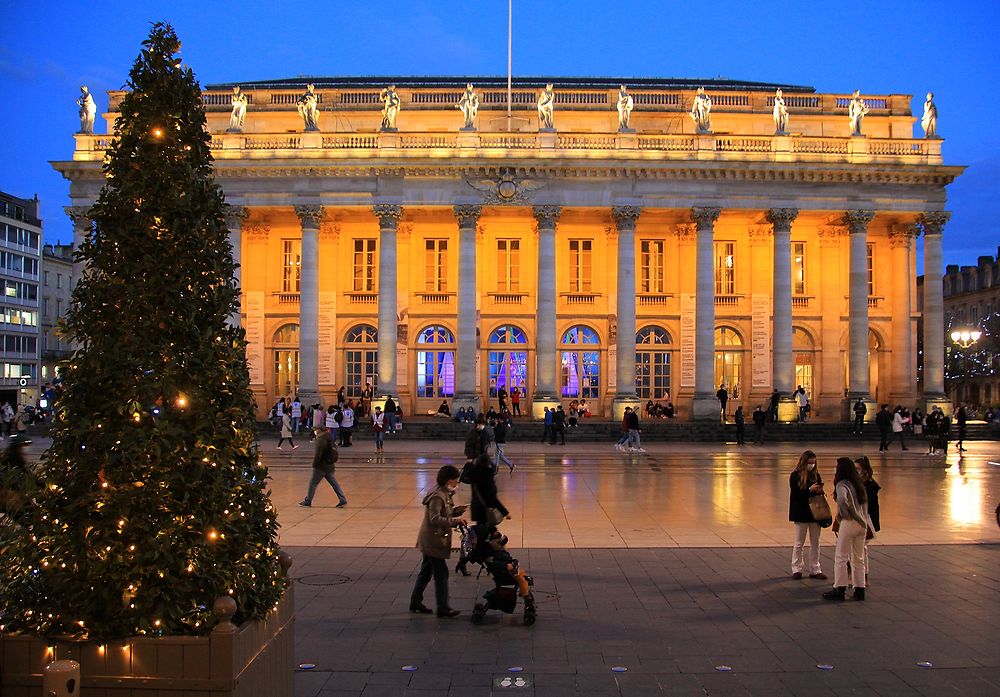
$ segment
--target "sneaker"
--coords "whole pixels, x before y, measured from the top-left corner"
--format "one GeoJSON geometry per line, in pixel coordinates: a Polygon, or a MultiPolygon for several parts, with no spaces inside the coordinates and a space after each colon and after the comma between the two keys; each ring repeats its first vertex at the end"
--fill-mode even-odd
{"type": "Polygon", "coordinates": [[[516,464],[511,464],[510,467],[510,471],[511,475],[515,470],[516,468],[516,464]]]}
{"type": "Polygon", "coordinates": [[[298,445],[294,445],[293,443],[292,448],[294,450],[299,448],[299,446],[298,445]]]}
{"type": "Polygon", "coordinates": [[[810,578],[815,579],[825,580],[829,577],[823,573],[821,571],[820,573],[810,574],[810,578]]]}
{"type": "Polygon", "coordinates": [[[336,507],[337,508],[342,508],[346,506],[347,505],[347,501],[345,500],[340,502],[339,502],[336,507]]]}
{"type": "Polygon", "coordinates": [[[297,504],[301,507],[311,507],[311,502],[307,501],[308,500],[304,500],[300,502],[297,504]]]}
{"type": "Polygon", "coordinates": [[[280,445],[275,449],[280,450],[282,450],[282,446],[280,445]]]}
{"type": "Polygon", "coordinates": [[[802,578],[803,574],[800,572],[795,572],[792,574],[792,578],[796,580],[800,580],[802,578]]]}
{"type": "Polygon", "coordinates": [[[437,618],[447,618],[451,619],[459,615],[460,611],[453,609],[448,609],[444,610],[437,610],[437,618]]]}
{"type": "Polygon", "coordinates": [[[642,453],[646,453],[646,450],[642,448],[637,448],[636,451],[642,453]]]}
{"type": "Polygon", "coordinates": [[[417,605],[411,604],[409,609],[411,613],[424,614],[430,614],[434,611],[432,609],[426,606],[421,603],[417,605]]]}

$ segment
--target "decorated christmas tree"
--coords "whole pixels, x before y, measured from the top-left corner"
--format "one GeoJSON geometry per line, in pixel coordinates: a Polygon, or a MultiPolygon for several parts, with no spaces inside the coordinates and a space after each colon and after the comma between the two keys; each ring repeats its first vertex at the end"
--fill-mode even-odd
{"type": "Polygon", "coordinates": [[[243,329],[226,324],[239,302],[221,192],[213,179],[210,145],[198,82],[177,56],[180,44],[171,26],[155,23],[133,67],[104,170],[107,181],[90,213],[95,227],[78,252],[88,269],[75,289],[64,329],[79,347],[63,370],[63,387],[52,428],[53,443],[42,460],[43,492],[36,496],[29,523],[4,544],[0,591],[3,631],[106,640],[141,634],[202,634],[213,626],[212,604],[220,596],[232,596],[238,607],[237,621],[261,618],[278,603],[286,584],[276,541],[277,524],[267,489],[267,470],[258,462],[253,398],[250,390],[243,329]]]}

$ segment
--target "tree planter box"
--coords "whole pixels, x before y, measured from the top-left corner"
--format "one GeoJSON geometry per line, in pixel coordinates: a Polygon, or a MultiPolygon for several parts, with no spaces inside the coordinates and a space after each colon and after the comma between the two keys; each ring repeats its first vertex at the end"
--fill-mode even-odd
{"type": "Polygon", "coordinates": [[[279,605],[261,622],[247,623],[237,628],[227,621],[220,622],[210,635],[203,637],[137,637],[104,646],[91,642],[57,642],[51,646],[36,637],[0,635],[0,694],[4,697],[37,697],[41,694],[42,670],[52,660],[73,659],[81,664],[81,697],[293,697],[294,625],[293,587],[290,583],[279,605]]]}

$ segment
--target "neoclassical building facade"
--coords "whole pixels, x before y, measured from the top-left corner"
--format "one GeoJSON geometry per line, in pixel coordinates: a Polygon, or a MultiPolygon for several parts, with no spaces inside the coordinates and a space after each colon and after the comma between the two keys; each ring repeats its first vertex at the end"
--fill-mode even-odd
{"type": "MultiPolygon", "coordinates": [[[[818,419],[840,419],[854,399],[910,404],[944,400],[942,290],[938,281],[924,287],[923,381],[917,385],[916,237],[923,235],[926,276],[940,280],[946,187],[963,169],[943,164],[940,139],[916,136],[909,95],[863,95],[862,135],[852,135],[851,95],[818,94],[810,87],[724,81],[630,80],[628,114],[619,113],[620,80],[582,79],[516,79],[508,113],[506,89],[494,78],[471,78],[480,105],[468,129],[457,106],[466,88],[466,78],[335,79],[285,81],[241,84],[248,106],[243,123],[232,112],[232,85],[209,86],[204,92],[217,178],[229,202],[232,251],[241,265],[242,321],[249,343],[248,358],[261,415],[277,397],[295,394],[327,404],[342,385],[348,396],[359,396],[368,380],[414,415],[436,409],[441,401],[484,406],[501,389],[520,388],[523,411],[586,398],[594,415],[615,416],[630,404],[670,398],[683,418],[719,418],[716,391],[722,383],[745,411],[803,385],[818,419]],[[552,128],[542,128],[537,100],[546,83],[553,83],[552,128]],[[688,114],[701,85],[711,102],[710,125],[688,114]],[[384,89],[391,84],[400,110],[388,120],[383,109],[384,89]],[[780,88],[788,125],[779,129],[775,89],[780,88]],[[305,117],[297,106],[310,93],[317,109],[305,117]]],[[[72,215],[79,237],[87,232],[86,212],[102,185],[101,162],[112,135],[77,135],[73,158],[53,165],[71,181],[72,215]]],[[[106,120],[111,129],[121,93],[111,92],[106,120]]]]}

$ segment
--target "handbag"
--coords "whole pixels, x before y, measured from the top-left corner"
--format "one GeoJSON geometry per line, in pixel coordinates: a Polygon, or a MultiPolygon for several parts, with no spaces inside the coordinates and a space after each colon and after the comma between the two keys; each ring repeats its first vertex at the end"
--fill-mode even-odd
{"type": "Polygon", "coordinates": [[[500,510],[496,508],[491,507],[487,509],[487,520],[490,525],[495,526],[499,525],[504,519],[504,516],[500,510]]]}
{"type": "Polygon", "coordinates": [[[866,529],[866,534],[865,539],[866,541],[874,539],[875,535],[874,531],[870,525],[868,525],[866,529]]]}
{"type": "Polygon", "coordinates": [[[831,509],[825,495],[814,495],[809,498],[809,507],[815,522],[824,528],[832,525],[833,519],[831,509]]]}

